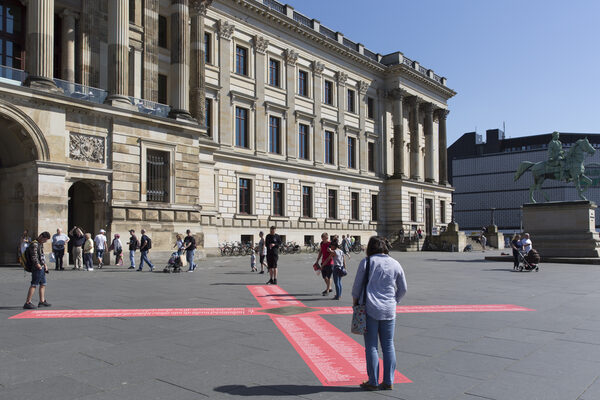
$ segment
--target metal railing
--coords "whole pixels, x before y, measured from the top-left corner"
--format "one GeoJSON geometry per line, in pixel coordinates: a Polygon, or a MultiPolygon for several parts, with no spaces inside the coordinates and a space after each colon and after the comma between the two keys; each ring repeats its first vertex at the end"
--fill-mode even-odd
{"type": "Polygon", "coordinates": [[[332,30],[322,25],[320,25],[319,29],[319,33],[323,34],[325,36],[331,38],[329,39],[337,40],[337,36],[335,32],[332,30]]]}
{"type": "Polygon", "coordinates": [[[138,111],[142,113],[147,114],[153,115],[161,117],[168,117],[171,107],[167,105],[139,98],[129,97],[132,104],[137,107],[138,111]]]}
{"type": "Polygon", "coordinates": [[[286,14],[285,7],[285,5],[275,0],[263,0],[263,4],[268,7],[280,13],[285,14],[286,14]]]}
{"type": "Polygon", "coordinates": [[[310,28],[312,28],[312,20],[305,16],[295,11],[293,13],[293,19],[301,24],[306,26],[310,28]]]}
{"type": "Polygon", "coordinates": [[[108,94],[109,93],[105,90],[84,85],[72,82],[65,81],[60,79],[54,78],[53,80],[58,88],[62,90],[64,95],[71,98],[83,100],[88,101],[99,104],[102,104],[105,100],[108,94]]]}
{"type": "Polygon", "coordinates": [[[14,85],[21,86],[23,81],[24,82],[28,75],[24,70],[17,69],[6,66],[0,66],[0,82],[2,82],[14,85]]]}
{"type": "Polygon", "coordinates": [[[358,51],[358,45],[354,42],[344,37],[343,39],[343,43],[345,46],[350,48],[356,51],[358,51]]]}

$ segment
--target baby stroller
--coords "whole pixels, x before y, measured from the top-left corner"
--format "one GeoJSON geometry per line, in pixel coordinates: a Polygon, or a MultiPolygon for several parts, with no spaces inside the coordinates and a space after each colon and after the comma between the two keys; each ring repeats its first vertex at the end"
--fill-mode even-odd
{"type": "Polygon", "coordinates": [[[515,269],[518,271],[530,271],[534,270],[537,272],[539,271],[540,255],[535,249],[531,249],[528,253],[523,251],[519,251],[519,265],[515,269]]]}
{"type": "Polygon", "coordinates": [[[163,270],[164,273],[178,273],[182,271],[183,263],[181,256],[176,252],[173,252],[170,258],[169,259],[168,264],[163,270]]]}

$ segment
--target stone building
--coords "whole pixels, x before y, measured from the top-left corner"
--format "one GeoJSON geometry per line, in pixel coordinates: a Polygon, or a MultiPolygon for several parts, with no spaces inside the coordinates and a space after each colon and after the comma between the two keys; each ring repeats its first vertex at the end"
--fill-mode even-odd
{"type": "Polygon", "coordinates": [[[402,228],[431,232],[449,222],[451,191],[446,172],[446,132],[447,100],[456,93],[445,85],[447,80],[398,52],[381,56],[276,0],[3,0],[0,4],[0,197],[3,222],[0,256],[3,262],[13,261],[17,238],[24,227],[33,232],[80,226],[93,233],[104,227],[110,234],[144,227],[153,238],[154,248],[169,250],[175,234],[188,228],[203,235],[204,248],[215,251],[221,241],[257,240],[257,232],[275,224],[288,241],[318,240],[320,232],[350,233],[364,240],[374,233],[390,235],[402,228]]]}

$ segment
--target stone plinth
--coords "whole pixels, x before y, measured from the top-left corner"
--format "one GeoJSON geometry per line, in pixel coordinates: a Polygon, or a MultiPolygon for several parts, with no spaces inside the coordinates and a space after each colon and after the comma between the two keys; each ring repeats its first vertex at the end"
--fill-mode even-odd
{"type": "Polygon", "coordinates": [[[500,249],[504,248],[505,243],[504,242],[504,237],[503,233],[499,232],[497,225],[489,225],[487,228],[487,233],[485,234],[487,239],[487,246],[500,249]]]}
{"type": "Polygon", "coordinates": [[[449,223],[446,230],[439,235],[441,240],[451,244],[461,253],[466,246],[467,242],[465,233],[460,231],[457,223],[449,223]]]}
{"type": "Polygon", "coordinates": [[[589,201],[573,201],[571,202],[554,202],[523,205],[523,223],[524,231],[530,234],[533,246],[543,257],[600,257],[600,236],[595,229],[595,214],[596,204],[589,201]]]}

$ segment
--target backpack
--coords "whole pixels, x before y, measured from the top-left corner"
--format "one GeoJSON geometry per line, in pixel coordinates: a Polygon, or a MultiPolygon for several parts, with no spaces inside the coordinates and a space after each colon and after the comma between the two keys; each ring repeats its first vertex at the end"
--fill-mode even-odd
{"type": "Polygon", "coordinates": [[[150,237],[146,236],[147,240],[147,243],[146,250],[150,250],[152,247],[152,241],[150,237]]]}
{"type": "Polygon", "coordinates": [[[38,242],[34,240],[29,245],[25,250],[24,252],[20,254],[18,259],[21,266],[23,267],[24,271],[31,273],[32,271],[31,265],[28,261],[27,252],[32,248],[32,244],[38,242]]]}

